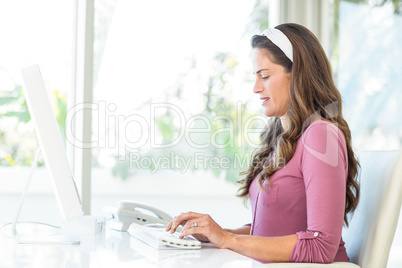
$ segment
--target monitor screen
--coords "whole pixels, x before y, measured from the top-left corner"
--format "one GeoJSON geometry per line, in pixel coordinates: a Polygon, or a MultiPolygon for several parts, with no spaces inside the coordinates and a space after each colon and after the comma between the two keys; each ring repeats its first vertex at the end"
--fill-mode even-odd
{"type": "Polygon", "coordinates": [[[66,221],[76,219],[84,215],[80,199],[72,174],[68,161],[66,153],[54,113],[53,112],[47,90],[38,65],[34,65],[21,70],[22,75],[25,86],[23,88],[30,114],[34,124],[37,137],[45,164],[49,172],[54,189],[55,194],[61,214],[66,221]]]}

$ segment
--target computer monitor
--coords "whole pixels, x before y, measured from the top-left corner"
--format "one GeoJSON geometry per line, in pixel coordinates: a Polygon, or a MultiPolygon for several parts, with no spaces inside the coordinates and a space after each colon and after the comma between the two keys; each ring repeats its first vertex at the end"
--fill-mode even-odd
{"type": "Polygon", "coordinates": [[[64,220],[69,221],[80,218],[84,215],[81,202],[72,174],[68,161],[66,153],[56,119],[52,109],[49,97],[38,65],[34,65],[21,70],[22,75],[25,86],[23,88],[25,97],[32,120],[34,124],[37,137],[45,164],[50,173],[51,179],[59,209],[64,220]]]}

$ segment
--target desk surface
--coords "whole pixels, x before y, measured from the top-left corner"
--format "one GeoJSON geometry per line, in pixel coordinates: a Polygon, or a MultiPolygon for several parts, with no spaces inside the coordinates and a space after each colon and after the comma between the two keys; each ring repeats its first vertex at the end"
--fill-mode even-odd
{"type": "Polygon", "coordinates": [[[40,245],[18,244],[12,239],[3,234],[0,234],[0,267],[64,267],[68,268],[85,267],[141,267],[151,268],[158,267],[172,267],[176,268],[185,267],[206,267],[210,268],[217,267],[227,268],[236,267],[261,267],[265,265],[230,250],[218,249],[209,244],[204,244],[202,250],[156,250],[136,239],[132,237],[126,232],[120,232],[107,228],[104,232],[95,236],[86,235],[81,237],[81,244],[76,246],[60,246],[40,245]]]}

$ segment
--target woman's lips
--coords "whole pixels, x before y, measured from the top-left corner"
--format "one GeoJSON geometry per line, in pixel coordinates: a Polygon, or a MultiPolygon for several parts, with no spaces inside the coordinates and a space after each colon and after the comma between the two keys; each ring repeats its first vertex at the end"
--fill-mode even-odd
{"type": "Polygon", "coordinates": [[[263,105],[269,101],[271,99],[268,97],[264,97],[266,98],[260,98],[262,101],[262,105],[263,105]]]}

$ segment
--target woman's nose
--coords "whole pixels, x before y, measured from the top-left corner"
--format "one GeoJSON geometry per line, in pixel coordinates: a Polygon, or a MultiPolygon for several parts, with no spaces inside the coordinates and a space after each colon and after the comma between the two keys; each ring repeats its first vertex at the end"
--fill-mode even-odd
{"type": "Polygon", "coordinates": [[[262,86],[262,82],[261,84],[257,79],[254,85],[253,92],[255,93],[259,93],[263,91],[264,90],[262,86]]]}

